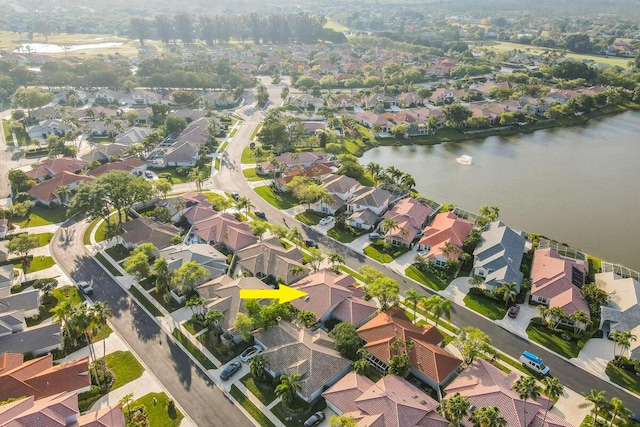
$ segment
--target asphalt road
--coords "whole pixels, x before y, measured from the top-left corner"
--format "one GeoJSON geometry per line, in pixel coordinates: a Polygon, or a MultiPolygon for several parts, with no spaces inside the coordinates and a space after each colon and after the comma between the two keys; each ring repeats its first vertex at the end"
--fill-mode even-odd
{"type": "Polygon", "coordinates": [[[181,348],[175,344],[152,318],[132,300],[124,290],[103,269],[94,259],[87,254],[82,239],[87,222],[83,221],[75,223],[71,220],[56,232],[51,244],[52,253],[58,265],[75,281],[86,280],[93,284],[94,291],[92,300],[107,302],[114,312],[114,316],[110,320],[111,325],[121,336],[195,423],[200,426],[226,427],[230,426],[243,427],[253,424],[246,417],[199,368],[181,348]]]}
{"type": "MultiPolygon", "coordinates": [[[[245,117],[245,124],[239,129],[233,142],[227,149],[227,156],[221,164],[221,169],[212,179],[212,188],[227,191],[235,191],[251,199],[256,209],[265,212],[268,222],[290,227],[296,226],[309,238],[316,240],[324,251],[340,253],[345,259],[345,264],[355,270],[367,264],[400,283],[402,295],[411,288],[422,294],[435,294],[435,291],[401,275],[383,265],[359,253],[291,218],[285,219],[284,214],[256,194],[242,175],[240,162],[242,150],[249,145],[249,137],[261,117],[261,113],[255,117],[245,117]]],[[[615,386],[579,368],[552,353],[532,344],[527,340],[504,329],[474,312],[454,303],[451,312],[451,322],[459,327],[472,326],[479,328],[490,336],[494,346],[517,360],[524,350],[530,350],[543,359],[547,365],[551,367],[552,374],[558,377],[565,386],[581,393],[588,392],[592,389],[605,391],[608,399],[615,396],[623,400],[626,407],[636,413],[640,413],[640,400],[615,386]]],[[[262,78],[270,93],[276,93],[277,89],[262,78]]]]}

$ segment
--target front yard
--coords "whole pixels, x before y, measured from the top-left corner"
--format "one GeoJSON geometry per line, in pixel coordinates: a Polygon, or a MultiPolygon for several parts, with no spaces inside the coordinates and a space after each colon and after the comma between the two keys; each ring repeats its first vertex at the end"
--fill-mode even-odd
{"type": "Polygon", "coordinates": [[[497,320],[502,319],[506,315],[507,309],[505,306],[504,302],[496,300],[487,296],[483,295],[468,293],[464,299],[465,306],[480,314],[493,320],[497,320]]]}
{"type": "Polygon", "coordinates": [[[240,380],[244,386],[266,406],[267,406],[276,399],[274,388],[270,381],[267,383],[262,383],[255,381],[251,374],[248,374],[240,380]]]}
{"type": "Polygon", "coordinates": [[[354,228],[341,226],[337,224],[328,231],[327,235],[330,237],[343,243],[349,243],[361,236],[369,232],[369,230],[358,229],[354,228]]]}
{"type": "Polygon", "coordinates": [[[110,389],[110,390],[114,390],[140,377],[144,373],[144,368],[132,353],[127,351],[116,351],[106,355],[107,368],[114,374],[114,381],[110,389]]]}
{"type": "Polygon", "coordinates": [[[148,415],[148,425],[155,427],[179,427],[184,416],[176,407],[170,408],[168,405],[170,398],[163,392],[159,393],[150,393],[137,400],[132,403],[132,406],[143,405],[146,407],[148,415]]]}
{"type": "Polygon", "coordinates": [[[324,215],[318,213],[314,211],[305,211],[295,216],[295,219],[305,224],[310,226],[317,225],[324,216],[324,215]]]}
{"type": "Polygon", "coordinates": [[[297,205],[298,203],[294,197],[287,193],[275,193],[270,186],[262,186],[254,189],[257,194],[270,204],[278,209],[283,210],[288,209],[297,205]]]}
{"type": "Polygon", "coordinates": [[[446,289],[449,283],[437,276],[429,272],[424,272],[418,269],[415,265],[410,265],[405,271],[405,275],[410,278],[430,288],[438,291],[446,289]]]}
{"type": "Polygon", "coordinates": [[[381,263],[388,263],[392,261],[396,258],[407,252],[408,252],[409,248],[405,247],[397,247],[393,246],[388,251],[384,246],[375,244],[370,244],[364,248],[364,254],[373,259],[381,263]]]}
{"type": "Polygon", "coordinates": [[[569,340],[564,339],[561,335],[562,333],[555,332],[550,330],[544,326],[538,325],[534,325],[532,321],[529,325],[526,330],[528,338],[550,350],[555,352],[567,358],[573,358],[577,357],[580,351],[579,341],[569,340]]]}
{"type": "Polygon", "coordinates": [[[256,168],[250,168],[248,169],[243,169],[242,172],[244,177],[250,182],[255,182],[264,180],[270,178],[267,176],[261,176],[257,175],[256,170],[256,168]]]}
{"type": "Polygon", "coordinates": [[[605,371],[610,380],[614,383],[636,394],[640,394],[640,382],[637,377],[634,373],[623,369],[608,362],[608,364],[605,371]]]}
{"type": "Polygon", "coordinates": [[[14,217],[9,218],[10,222],[23,228],[54,224],[64,222],[67,218],[66,208],[62,207],[51,208],[47,208],[39,206],[35,206],[30,209],[29,214],[25,217],[18,218],[14,217]]]}

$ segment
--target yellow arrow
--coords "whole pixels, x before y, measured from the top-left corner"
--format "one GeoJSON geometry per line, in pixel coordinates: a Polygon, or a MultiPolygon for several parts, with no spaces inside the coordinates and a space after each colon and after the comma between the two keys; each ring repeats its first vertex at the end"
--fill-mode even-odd
{"type": "Polygon", "coordinates": [[[307,296],[307,293],[284,285],[279,285],[279,289],[257,290],[240,290],[240,299],[279,299],[280,304],[307,296]]]}

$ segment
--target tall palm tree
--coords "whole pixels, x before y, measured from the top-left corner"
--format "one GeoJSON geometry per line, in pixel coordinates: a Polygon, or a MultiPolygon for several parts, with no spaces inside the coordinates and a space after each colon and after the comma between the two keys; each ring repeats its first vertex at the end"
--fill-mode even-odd
{"type": "Polygon", "coordinates": [[[71,197],[71,190],[69,186],[67,185],[59,185],[56,189],[56,193],[60,200],[63,205],[66,205],[71,197]]]}
{"type": "Polygon", "coordinates": [[[416,184],[416,182],[412,175],[408,174],[409,173],[404,173],[400,179],[400,183],[403,188],[409,191],[413,190],[416,184]]]}
{"type": "Polygon", "coordinates": [[[288,238],[298,247],[303,238],[303,235],[300,230],[296,227],[292,227],[289,232],[288,238]]]}
{"type": "Polygon", "coordinates": [[[385,218],[382,222],[382,228],[383,228],[385,233],[386,233],[398,227],[399,222],[396,220],[392,218],[385,218]]]}
{"type": "Polygon", "coordinates": [[[480,408],[473,413],[470,418],[474,425],[478,427],[505,427],[507,423],[506,419],[500,415],[500,411],[498,407],[494,406],[492,407],[484,407],[480,408]]]}
{"type": "Polygon", "coordinates": [[[460,427],[460,421],[468,415],[470,407],[471,406],[467,398],[459,393],[456,393],[455,395],[446,399],[441,401],[440,412],[446,419],[457,426],[460,427]]]}
{"type": "Polygon", "coordinates": [[[405,302],[412,305],[413,311],[413,321],[415,324],[416,320],[416,312],[417,306],[422,297],[422,296],[419,295],[415,289],[412,288],[407,291],[405,298],[405,302]]]}
{"type": "Polygon", "coordinates": [[[518,284],[515,282],[505,282],[498,288],[498,292],[502,293],[502,297],[505,302],[505,307],[509,305],[510,302],[515,301],[517,294],[517,290],[518,284]]]}
{"type": "Polygon", "coordinates": [[[254,207],[253,202],[252,204],[251,200],[244,196],[241,197],[240,196],[236,202],[236,206],[240,212],[244,209],[245,210],[245,214],[249,214],[247,213],[250,212],[251,208],[254,207]]]}
{"type": "Polygon", "coordinates": [[[442,297],[438,295],[434,295],[429,297],[423,297],[419,303],[419,305],[429,311],[435,318],[435,326],[437,327],[441,316],[445,316],[449,321],[451,317],[450,313],[452,306],[452,301],[448,299],[442,297]]]}
{"type": "Polygon", "coordinates": [[[573,323],[574,333],[578,333],[585,330],[590,323],[590,319],[587,313],[581,310],[573,312],[569,317],[569,321],[570,319],[573,323]]]}
{"type": "Polygon", "coordinates": [[[75,307],[71,315],[72,321],[76,328],[83,333],[89,349],[90,362],[93,362],[93,371],[95,380],[98,386],[101,386],[97,370],[97,360],[92,342],[92,334],[94,323],[94,317],[91,308],[82,304],[79,304],[73,307],[75,307]]]}
{"type": "Polygon", "coordinates": [[[209,309],[206,313],[204,317],[204,322],[207,327],[211,330],[211,328],[216,335],[221,335],[222,331],[221,321],[224,319],[224,314],[218,310],[214,309],[209,309]]]}
{"type": "Polygon", "coordinates": [[[619,414],[623,414],[627,411],[622,400],[614,396],[609,402],[609,406],[611,414],[611,418],[610,422],[609,427],[613,427],[614,422],[619,414]]]}
{"type": "Polygon", "coordinates": [[[394,166],[390,166],[386,168],[386,173],[392,178],[394,183],[398,184],[399,180],[403,175],[404,173],[400,170],[394,166]]]}
{"type": "MultiPolygon", "coordinates": [[[[51,311],[53,319],[56,323],[60,324],[63,330],[63,339],[66,335],[67,340],[71,340],[70,327],[70,317],[73,311],[74,306],[70,299],[66,299],[54,307],[51,311]]],[[[65,347],[64,338],[63,340],[63,347],[65,347]]]]}
{"type": "Polygon", "coordinates": [[[545,376],[542,380],[544,387],[543,393],[550,401],[546,406],[543,420],[542,425],[545,425],[545,423],[548,411],[553,405],[557,398],[563,395],[564,391],[564,386],[560,382],[560,380],[556,377],[545,376]]]}
{"type": "Polygon", "coordinates": [[[103,355],[102,360],[103,368],[103,372],[106,372],[106,339],[107,323],[109,318],[113,316],[113,310],[109,306],[107,302],[101,301],[95,301],[91,307],[92,317],[93,315],[93,320],[102,338],[103,346],[103,355]]]}
{"type": "Polygon", "coordinates": [[[589,393],[583,393],[586,401],[577,406],[580,408],[586,408],[593,405],[592,412],[594,413],[593,422],[594,427],[597,425],[598,412],[604,407],[606,403],[605,397],[606,391],[596,391],[595,389],[591,389],[589,393]]]}
{"type": "Polygon", "coordinates": [[[541,393],[541,388],[538,384],[535,378],[530,376],[524,376],[515,382],[513,389],[519,396],[524,402],[523,407],[523,425],[526,426],[530,423],[526,420],[527,409],[527,400],[531,399],[533,400],[537,400],[541,393]]]}
{"type": "Polygon", "coordinates": [[[265,154],[265,152],[263,148],[259,146],[256,146],[253,151],[254,156],[257,163],[260,163],[265,154]]]}
{"type": "Polygon", "coordinates": [[[156,277],[155,287],[157,294],[162,295],[166,294],[169,290],[169,275],[170,277],[168,262],[163,258],[159,258],[154,261],[152,272],[156,277]]]}
{"type": "Polygon", "coordinates": [[[300,391],[302,387],[300,383],[301,378],[301,374],[293,374],[289,375],[282,375],[280,378],[280,384],[275,388],[275,392],[276,396],[280,397],[282,401],[285,406],[290,407],[294,401],[298,392],[300,391]]]}
{"type": "Polygon", "coordinates": [[[370,174],[375,184],[376,183],[377,185],[378,177],[382,169],[380,165],[379,164],[374,162],[367,163],[366,168],[365,167],[366,172],[370,174]]]}
{"type": "Polygon", "coordinates": [[[632,342],[636,341],[637,337],[630,331],[613,331],[609,336],[615,341],[614,352],[614,359],[618,359],[617,358],[615,350],[616,347],[620,348],[620,354],[617,356],[623,356],[625,352],[629,350],[632,342]]]}
{"type": "Polygon", "coordinates": [[[205,176],[203,172],[196,168],[194,168],[189,172],[188,177],[189,180],[194,182],[196,186],[197,191],[200,192],[202,189],[202,185],[205,179],[205,176]]]}
{"type": "Polygon", "coordinates": [[[343,256],[340,253],[330,252],[327,258],[330,263],[333,268],[334,266],[344,264],[345,260],[343,256]]]}

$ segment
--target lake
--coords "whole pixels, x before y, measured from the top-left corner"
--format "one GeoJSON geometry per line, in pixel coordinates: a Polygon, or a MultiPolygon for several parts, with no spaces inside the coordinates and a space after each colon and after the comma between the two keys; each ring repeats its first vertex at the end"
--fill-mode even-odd
{"type": "Polygon", "coordinates": [[[379,147],[366,152],[360,160],[363,165],[373,161],[384,167],[392,165],[412,175],[417,183],[416,188],[420,193],[439,202],[450,203],[475,213],[481,205],[497,205],[500,209],[500,218],[511,227],[541,234],[608,261],[621,264],[640,271],[640,196],[638,192],[640,181],[640,112],[630,111],[594,120],[583,126],[545,130],[508,137],[493,136],[471,141],[424,146],[379,147]],[[456,160],[464,155],[471,157],[471,164],[466,165],[456,160]]]}

